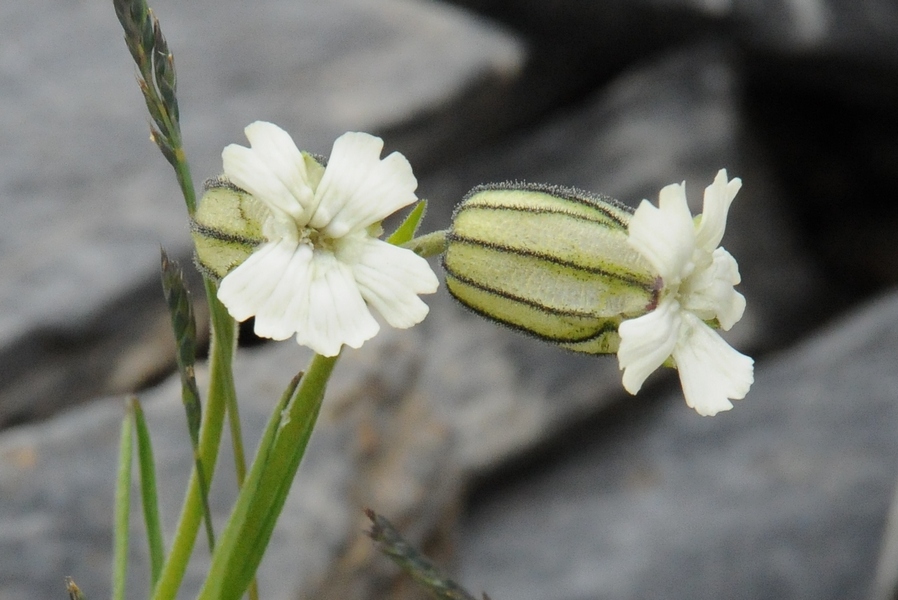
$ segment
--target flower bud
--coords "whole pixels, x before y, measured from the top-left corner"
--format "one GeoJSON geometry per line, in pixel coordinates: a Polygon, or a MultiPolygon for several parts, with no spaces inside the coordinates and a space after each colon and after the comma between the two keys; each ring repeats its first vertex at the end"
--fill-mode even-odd
{"type": "Polygon", "coordinates": [[[486,318],[578,352],[593,353],[616,353],[620,339],[617,332],[620,321],[647,314],[657,304],[660,282],[649,263],[627,243],[628,225],[634,211],[612,199],[569,188],[508,182],[475,187],[455,210],[443,260],[448,291],[461,303],[486,318]]]}
{"type": "Polygon", "coordinates": [[[205,181],[203,197],[191,222],[191,230],[195,245],[195,261],[200,271],[215,280],[220,280],[249,256],[257,246],[265,241],[262,231],[264,222],[269,213],[268,208],[247,192],[236,186],[223,176],[205,181]]]}

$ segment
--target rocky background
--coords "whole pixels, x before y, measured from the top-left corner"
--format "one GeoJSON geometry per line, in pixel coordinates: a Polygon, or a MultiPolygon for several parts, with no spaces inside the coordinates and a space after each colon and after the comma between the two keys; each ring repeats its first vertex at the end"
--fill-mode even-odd
{"type": "MultiPolygon", "coordinates": [[[[476,183],[512,179],[551,182],[606,193],[634,205],[666,184],[685,180],[695,201],[720,167],[744,179],[723,244],[739,259],[749,309],[729,340],[757,360],[756,385],[736,409],[709,420],[686,408],[672,374],[656,376],[636,399],[623,393],[615,359],[573,355],[483,323],[439,293],[425,324],[410,331],[388,331],[340,361],[321,420],[260,576],[263,598],[423,598],[363,536],[365,505],[383,513],[471,589],[498,599],[894,598],[898,583],[898,505],[891,507],[898,464],[898,205],[898,8],[892,0],[466,0],[452,4],[419,0],[161,1],[153,3],[176,57],[185,137],[196,181],[219,173],[221,147],[243,140],[242,127],[259,118],[288,128],[301,147],[326,155],[334,138],[346,130],[370,130],[410,158],[431,208],[425,226],[445,228],[453,205],[476,183]]],[[[109,595],[112,492],[123,395],[137,390],[147,407],[159,463],[162,509],[170,527],[177,515],[191,461],[173,366],[173,345],[158,281],[159,245],[188,263],[190,252],[184,209],[168,166],[147,139],[147,120],[111,2],[38,1],[0,4],[0,566],[0,600],[63,598],[63,576],[72,575],[93,599],[109,595]]],[[[274,400],[309,355],[291,343],[260,345],[247,335],[236,366],[246,435],[251,448],[274,400]]],[[[131,597],[146,596],[146,558],[135,515],[131,597]]],[[[223,457],[213,507],[222,522],[235,484],[223,457]]],[[[201,539],[184,588],[187,598],[200,584],[205,553],[201,539]]]]}

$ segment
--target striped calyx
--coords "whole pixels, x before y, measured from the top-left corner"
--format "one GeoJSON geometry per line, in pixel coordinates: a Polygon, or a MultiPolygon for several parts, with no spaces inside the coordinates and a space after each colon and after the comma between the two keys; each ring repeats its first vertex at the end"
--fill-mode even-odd
{"type": "Polygon", "coordinates": [[[264,243],[263,225],[269,214],[268,208],[247,192],[231,183],[226,177],[221,177],[205,181],[203,197],[191,222],[191,230],[195,246],[195,261],[201,272],[215,280],[220,280],[249,256],[259,244],[264,243]]]}
{"type": "Polygon", "coordinates": [[[622,320],[644,315],[657,304],[660,282],[647,261],[626,243],[633,210],[611,199],[570,188],[509,182],[475,187],[455,210],[443,260],[448,291],[460,302],[484,317],[575,351],[595,354],[616,352],[619,344],[618,327],[622,320]]]}

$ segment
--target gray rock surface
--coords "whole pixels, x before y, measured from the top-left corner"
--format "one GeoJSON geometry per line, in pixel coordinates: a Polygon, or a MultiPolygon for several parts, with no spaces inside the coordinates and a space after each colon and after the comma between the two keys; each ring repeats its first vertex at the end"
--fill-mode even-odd
{"type": "Polygon", "coordinates": [[[732,411],[711,419],[698,417],[685,407],[679,394],[657,400],[642,399],[630,410],[565,436],[564,449],[525,475],[485,492],[463,523],[460,551],[460,577],[471,590],[485,589],[492,597],[553,599],[558,598],[723,598],[836,599],[865,597],[871,586],[898,462],[898,379],[893,362],[898,350],[898,294],[892,293],[876,300],[804,342],[759,364],[751,394],[732,411]]]}
{"type": "MultiPolygon", "coordinates": [[[[0,209],[3,215],[0,232],[0,424],[36,417],[69,400],[131,389],[170,364],[169,351],[148,352],[163,316],[158,288],[158,247],[165,246],[173,256],[189,256],[189,239],[183,204],[170,169],[150,142],[144,105],[111,3],[75,4],[50,0],[0,6],[0,209]]],[[[333,138],[347,130],[383,131],[429,115],[451,114],[454,103],[497,93],[514,80],[525,55],[521,44],[508,34],[451,7],[430,2],[347,0],[324,3],[163,2],[153,3],[174,53],[179,77],[183,131],[196,183],[220,172],[220,150],[228,143],[245,143],[242,128],[257,118],[274,121],[289,130],[303,148],[328,155],[333,138]]],[[[410,131],[403,140],[415,149],[412,160],[431,158],[441,147],[421,144],[410,131]]],[[[443,122],[444,136],[467,132],[462,121],[443,122]]]]}

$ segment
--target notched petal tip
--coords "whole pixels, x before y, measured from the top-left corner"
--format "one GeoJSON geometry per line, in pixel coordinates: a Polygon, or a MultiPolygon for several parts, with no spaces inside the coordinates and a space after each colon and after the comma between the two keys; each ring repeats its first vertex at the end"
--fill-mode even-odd
{"type": "Polygon", "coordinates": [[[732,408],[732,400],[739,400],[745,397],[754,381],[753,370],[753,359],[736,351],[713,330],[693,315],[686,314],[682,334],[673,355],[676,361],[686,402],[700,414],[710,416],[732,408]]]}
{"type": "Polygon", "coordinates": [[[222,152],[223,170],[228,179],[251,194],[275,213],[282,213],[303,226],[308,219],[303,215],[311,207],[313,193],[308,183],[304,160],[289,135],[274,126],[277,132],[268,127],[249,128],[248,132],[253,146],[249,148],[235,144],[227,145],[222,152]]]}
{"type": "Polygon", "coordinates": [[[320,204],[311,222],[312,226],[323,228],[327,235],[337,238],[379,222],[396,211],[417,201],[415,193],[417,182],[409,162],[401,153],[393,152],[381,160],[380,155],[383,144],[379,138],[365,134],[356,134],[363,137],[354,137],[342,144],[335,144],[332,156],[319,188],[320,204]]]}
{"type": "Polygon", "coordinates": [[[742,184],[741,179],[737,178],[728,181],[726,169],[721,169],[717,174],[712,184],[705,188],[702,213],[696,232],[696,240],[697,246],[709,252],[713,251],[721,243],[725,230],[730,207],[742,184]]]}
{"type": "Polygon", "coordinates": [[[440,283],[426,260],[410,251],[376,239],[367,239],[360,242],[353,253],[355,258],[347,260],[352,264],[353,273],[362,295],[368,304],[374,309],[393,327],[403,329],[411,327],[422,321],[429,312],[429,307],[418,295],[434,293],[440,283]]]}

